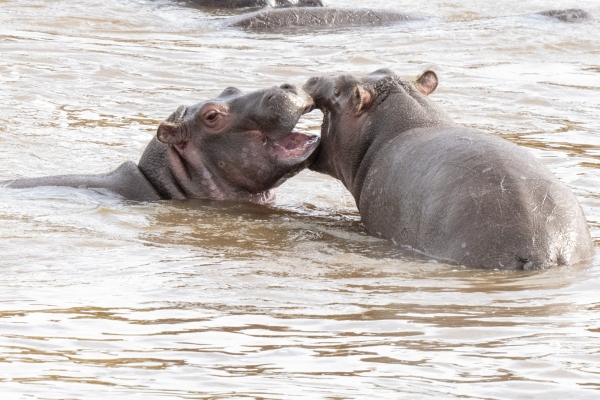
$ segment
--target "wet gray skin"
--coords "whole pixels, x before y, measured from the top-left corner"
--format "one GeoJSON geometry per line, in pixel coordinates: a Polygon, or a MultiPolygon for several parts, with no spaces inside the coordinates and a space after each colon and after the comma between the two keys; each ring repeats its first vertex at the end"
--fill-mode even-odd
{"type": "Polygon", "coordinates": [[[29,178],[0,182],[2,186],[12,188],[26,188],[38,186],[66,186],[105,190],[115,193],[127,199],[144,201],[193,198],[219,200],[248,201],[263,204],[273,200],[276,193],[273,189],[305,167],[318,144],[319,138],[292,131],[300,116],[311,109],[313,102],[304,90],[285,84],[280,86],[244,94],[236,88],[228,88],[216,98],[188,107],[181,106],[165,121],[159,125],[156,137],[149,143],[137,165],[129,160],[115,170],[106,174],[88,175],[69,175],[29,178]]]}
{"type": "Polygon", "coordinates": [[[497,136],[456,125],[428,96],[437,88],[438,78],[434,72],[426,71],[414,82],[405,81],[389,70],[379,70],[362,79],[349,76],[311,78],[304,87],[324,114],[321,142],[316,158],[310,169],[333,176],[341,181],[354,197],[363,222],[370,232],[439,260],[468,266],[495,269],[535,269],[576,263],[594,256],[593,246],[585,217],[574,194],[528,151],[497,136]]]}
{"type": "Polygon", "coordinates": [[[549,10],[531,14],[541,16],[563,22],[575,23],[580,22],[589,22],[594,21],[594,18],[587,12],[581,9],[567,9],[563,10],[549,10]]]}
{"type": "Polygon", "coordinates": [[[198,7],[219,8],[244,8],[267,7],[323,7],[321,0],[186,0],[184,1],[198,7]]]}
{"type": "Polygon", "coordinates": [[[351,9],[329,8],[297,8],[292,9],[266,10],[235,17],[226,21],[224,26],[258,30],[294,27],[317,27],[362,26],[381,25],[413,20],[419,20],[423,18],[391,10],[351,9]]]}
{"type": "MultiPolygon", "coordinates": [[[[224,26],[229,27],[234,27],[252,30],[264,30],[293,27],[306,27],[325,28],[351,26],[371,26],[386,25],[417,20],[426,20],[422,17],[392,10],[357,9],[333,8],[319,8],[315,9],[293,9],[265,10],[247,14],[226,20],[224,26]]],[[[525,16],[543,17],[562,22],[577,22],[594,21],[593,17],[585,11],[580,9],[568,9],[566,10],[549,10],[527,15],[525,16]]]]}

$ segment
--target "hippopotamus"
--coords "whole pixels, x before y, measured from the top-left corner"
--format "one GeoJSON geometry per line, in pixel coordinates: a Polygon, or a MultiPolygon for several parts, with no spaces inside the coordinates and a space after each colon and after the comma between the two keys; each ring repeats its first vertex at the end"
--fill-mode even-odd
{"type": "Polygon", "coordinates": [[[131,161],[125,162],[112,172],[94,175],[66,175],[35,178],[26,178],[0,182],[0,186],[12,188],[26,188],[38,186],[66,186],[112,192],[126,199],[142,201],[195,198],[200,199],[246,201],[262,204],[271,202],[275,195],[274,188],[305,167],[318,144],[318,136],[301,134],[292,130],[301,116],[312,108],[312,99],[301,89],[289,84],[278,86],[245,94],[233,87],[227,88],[216,98],[187,107],[181,106],[158,126],[156,135],[147,146],[137,165],[131,161]]]}
{"type": "Polygon", "coordinates": [[[594,18],[587,12],[581,9],[567,9],[563,10],[549,10],[536,13],[531,15],[537,16],[541,16],[563,22],[573,23],[580,22],[585,22],[594,21],[594,18]]]}
{"type": "Polygon", "coordinates": [[[593,257],[594,249],[586,219],[574,194],[528,151],[498,136],[455,124],[449,116],[427,96],[437,88],[438,78],[434,71],[426,70],[414,81],[404,80],[386,68],[359,79],[350,75],[311,78],[304,86],[324,115],[321,130],[321,142],[315,159],[309,168],[339,179],[355,199],[363,224],[370,232],[430,258],[453,264],[490,269],[538,269],[556,265],[574,264],[593,257]]]}
{"type": "Polygon", "coordinates": [[[321,0],[186,0],[190,3],[194,4],[195,6],[215,8],[240,8],[263,7],[323,7],[321,0]]]}
{"type": "MultiPolygon", "coordinates": [[[[227,27],[234,27],[252,30],[264,30],[294,27],[317,27],[325,28],[351,26],[373,26],[394,24],[409,21],[426,20],[426,18],[411,14],[390,10],[331,8],[318,8],[316,9],[292,9],[264,10],[227,19],[223,25],[227,27]]],[[[549,10],[527,15],[528,16],[544,17],[563,22],[576,22],[593,21],[593,17],[585,11],[580,9],[568,9],[566,10],[549,10]]]]}
{"type": "Polygon", "coordinates": [[[247,14],[229,19],[224,23],[226,27],[235,27],[254,30],[284,28],[289,27],[329,27],[361,25],[367,26],[372,25],[380,25],[424,19],[420,17],[391,10],[353,9],[331,8],[297,9],[284,9],[261,11],[247,14]]]}

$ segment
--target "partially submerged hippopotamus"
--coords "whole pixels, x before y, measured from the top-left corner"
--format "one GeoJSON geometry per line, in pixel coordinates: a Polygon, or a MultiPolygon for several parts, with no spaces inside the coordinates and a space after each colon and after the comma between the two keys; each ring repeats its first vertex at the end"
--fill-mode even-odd
{"type": "MultiPolygon", "coordinates": [[[[312,9],[293,9],[263,10],[230,18],[223,23],[227,27],[234,27],[252,30],[266,30],[293,27],[303,27],[326,28],[350,26],[374,26],[394,24],[408,21],[425,20],[424,17],[391,10],[332,8],[324,8],[312,9]]],[[[585,11],[580,9],[568,9],[566,10],[549,10],[527,15],[528,16],[543,17],[562,22],[576,22],[593,21],[593,17],[585,11]]]]}
{"type": "Polygon", "coordinates": [[[138,164],[128,161],[110,173],[93,175],[68,175],[18,179],[0,183],[3,187],[26,188],[38,186],[66,186],[105,190],[115,193],[127,199],[145,201],[192,198],[222,200],[249,201],[257,203],[266,203],[274,199],[274,188],[304,168],[309,161],[309,157],[318,146],[318,137],[294,132],[293,129],[302,114],[310,110],[313,103],[311,99],[303,90],[291,85],[286,84],[245,94],[235,88],[228,88],[216,98],[189,107],[181,106],[165,121],[159,125],[157,133],[145,150],[138,164]]]}
{"type": "Polygon", "coordinates": [[[549,10],[531,14],[535,16],[540,16],[563,22],[567,22],[571,23],[576,22],[587,22],[594,21],[594,18],[587,12],[581,9],[566,9],[562,10],[549,10]]]}
{"type": "Polygon", "coordinates": [[[240,8],[263,7],[323,7],[321,0],[185,0],[188,2],[200,7],[221,8],[240,8]]]}
{"type": "Polygon", "coordinates": [[[261,11],[232,18],[226,21],[225,26],[249,29],[271,29],[291,27],[331,27],[359,25],[380,25],[415,20],[420,20],[423,18],[412,15],[391,10],[353,9],[333,8],[297,9],[285,9],[261,11]]]}
{"type": "Polygon", "coordinates": [[[304,87],[324,114],[320,147],[310,169],[333,176],[341,181],[354,197],[363,222],[369,231],[439,260],[475,267],[495,269],[536,269],[556,265],[572,264],[593,257],[594,249],[585,217],[574,194],[528,151],[500,137],[454,124],[447,114],[427,97],[438,86],[438,79],[434,71],[425,71],[414,83],[402,79],[389,70],[383,68],[361,79],[350,76],[311,78],[304,87]]]}

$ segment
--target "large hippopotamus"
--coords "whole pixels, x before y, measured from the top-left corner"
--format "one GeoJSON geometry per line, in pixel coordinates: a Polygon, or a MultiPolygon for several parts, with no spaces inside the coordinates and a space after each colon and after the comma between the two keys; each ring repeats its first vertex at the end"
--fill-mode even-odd
{"type": "MultiPolygon", "coordinates": [[[[394,24],[408,21],[425,20],[424,17],[391,10],[331,8],[326,7],[314,9],[290,9],[264,10],[227,19],[224,24],[227,27],[234,27],[252,30],[265,30],[295,27],[305,27],[326,28],[350,26],[373,26],[394,24]]],[[[562,22],[579,22],[594,21],[593,17],[585,11],[580,9],[569,9],[565,10],[547,10],[525,16],[542,17],[562,22]]]]}
{"type": "Polygon", "coordinates": [[[226,27],[235,27],[253,30],[272,29],[292,27],[332,27],[361,25],[365,26],[389,24],[413,20],[420,20],[424,18],[391,10],[328,8],[314,8],[307,9],[296,8],[290,9],[266,10],[231,18],[224,23],[226,27]]]}
{"type": "Polygon", "coordinates": [[[573,264],[594,256],[594,250],[585,216],[574,194],[527,150],[497,136],[457,125],[428,96],[438,86],[438,79],[434,71],[426,71],[413,82],[402,79],[389,70],[383,68],[361,79],[350,76],[312,78],[304,86],[324,115],[320,146],[315,160],[309,168],[339,179],[354,197],[363,223],[370,232],[438,260],[467,266],[494,269],[537,269],[557,265],[573,264]]]}
{"type": "Polygon", "coordinates": [[[321,0],[185,0],[188,2],[196,6],[202,7],[219,8],[240,8],[263,7],[323,7],[321,0]]]}
{"type": "Polygon", "coordinates": [[[268,203],[274,199],[274,188],[306,166],[311,155],[318,145],[318,136],[311,136],[292,131],[299,118],[312,107],[312,99],[301,89],[291,85],[285,84],[280,86],[244,94],[236,88],[227,88],[218,97],[189,107],[181,106],[167,119],[159,125],[156,136],[149,143],[137,165],[129,160],[110,173],[93,175],[66,175],[35,178],[26,178],[0,182],[0,186],[12,188],[26,188],[38,186],[65,186],[94,189],[116,193],[126,199],[145,201],[192,198],[220,200],[248,201],[258,203],[268,203]]]}

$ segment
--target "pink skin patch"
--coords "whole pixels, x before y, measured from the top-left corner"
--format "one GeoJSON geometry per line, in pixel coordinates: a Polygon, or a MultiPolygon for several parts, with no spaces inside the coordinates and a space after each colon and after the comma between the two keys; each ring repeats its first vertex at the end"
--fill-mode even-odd
{"type": "Polygon", "coordinates": [[[303,156],[314,144],[318,142],[318,136],[311,136],[292,131],[292,132],[281,139],[273,143],[282,158],[295,158],[303,156]]]}

